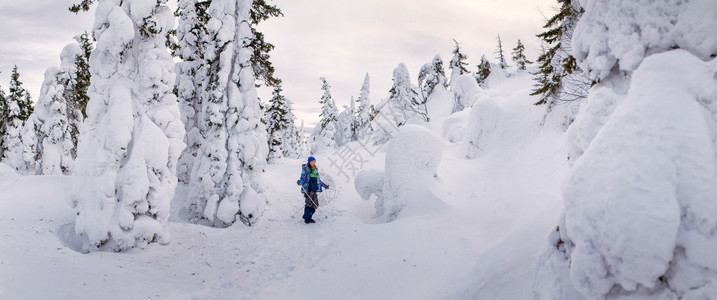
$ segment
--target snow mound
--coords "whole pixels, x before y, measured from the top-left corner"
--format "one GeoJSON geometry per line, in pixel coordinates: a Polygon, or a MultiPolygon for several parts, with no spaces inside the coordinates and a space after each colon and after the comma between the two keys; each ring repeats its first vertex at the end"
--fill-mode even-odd
{"type": "Polygon", "coordinates": [[[475,158],[480,157],[490,150],[491,146],[495,143],[498,137],[498,124],[501,113],[499,108],[493,99],[486,96],[481,96],[477,101],[471,110],[468,120],[468,126],[467,131],[469,142],[467,154],[467,158],[475,158]]]}
{"type": "Polygon", "coordinates": [[[387,147],[385,162],[385,181],[383,190],[385,210],[384,219],[389,222],[395,220],[400,216],[408,216],[427,212],[443,207],[445,204],[428,189],[430,185],[435,184],[433,178],[442,157],[444,145],[442,139],[427,129],[418,125],[405,125],[399,131],[396,136],[392,139],[387,147]]]}
{"type": "Polygon", "coordinates": [[[369,200],[372,195],[376,195],[376,200],[375,204],[376,210],[376,216],[380,216],[384,214],[384,209],[383,188],[385,180],[385,175],[384,171],[376,169],[365,169],[356,174],[354,181],[355,189],[363,200],[369,200]]]}
{"type": "Polygon", "coordinates": [[[464,111],[460,111],[453,114],[443,122],[442,131],[443,137],[447,140],[452,143],[460,142],[465,140],[467,133],[467,127],[470,111],[465,109],[464,111]]]}
{"type": "Polygon", "coordinates": [[[462,110],[473,105],[477,100],[479,95],[485,92],[480,87],[477,82],[474,76],[466,74],[458,77],[455,82],[451,81],[451,90],[453,91],[455,100],[453,112],[463,111],[462,110]]]}
{"type": "Polygon", "coordinates": [[[13,167],[10,166],[4,163],[0,163],[0,178],[6,178],[19,176],[13,167]]]}

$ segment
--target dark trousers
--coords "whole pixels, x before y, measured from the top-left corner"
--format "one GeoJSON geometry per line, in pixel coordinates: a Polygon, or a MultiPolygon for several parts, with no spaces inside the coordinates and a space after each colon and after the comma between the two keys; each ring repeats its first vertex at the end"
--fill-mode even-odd
{"type": "Polygon", "coordinates": [[[315,212],[315,208],[305,207],[304,212],[303,219],[309,221],[307,220],[312,220],[312,217],[315,212]]]}
{"type": "Polygon", "coordinates": [[[314,213],[319,204],[317,192],[315,191],[310,191],[304,194],[305,202],[305,208],[303,218],[306,220],[311,220],[314,213]]]}

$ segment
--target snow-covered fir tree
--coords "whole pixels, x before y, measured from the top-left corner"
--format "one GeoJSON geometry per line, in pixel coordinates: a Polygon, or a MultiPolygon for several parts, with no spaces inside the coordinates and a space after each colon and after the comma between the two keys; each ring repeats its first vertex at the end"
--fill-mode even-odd
{"type": "Polygon", "coordinates": [[[481,57],[481,61],[478,66],[478,70],[475,75],[476,80],[479,85],[482,86],[484,85],[486,79],[490,76],[491,72],[491,64],[484,55],[481,57]]]}
{"type": "Polygon", "coordinates": [[[82,126],[75,171],[73,201],[77,209],[75,231],[81,239],[83,251],[111,250],[118,251],[136,247],[141,248],[152,242],[167,243],[169,236],[164,228],[177,181],[175,174],[176,162],[183,147],[182,138],[184,132],[179,116],[176,98],[172,92],[174,79],[174,62],[165,44],[167,31],[175,25],[172,13],[164,0],[146,0],[124,1],[101,0],[97,6],[93,35],[98,42],[90,57],[91,83],[89,92],[90,100],[87,106],[87,118],[82,126]]]}
{"type": "Polygon", "coordinates": [[[584,10],[578,1],[572,0],[556,0],[560,5],[559,9],[555,15],[549,19],[543,27],[546,31],[537,35],[543,42],[543,48],[536,62],[540,70],[534,74],[535,88],[530,95],[540,95],[540,99],[535,105],[548,104],[548,112],[552,109],[556,101],[567,101],[580,100],[585,98],[592,83],[583,74],[572,55],[572,35],[575,27],[584,10]]]}
{"type": "Polygon", "coordinates": [[[23,137],[24,147],[24,157],[27,172],[31,174],[56,175],[62,174],[67,175],[72,173],[76,156],[77,145],[80,126],[83,120],[83,110],[86,106],[87,93],[87,87],[82,80],[89,78],[81,68],[88,67],[86,60],[88,43],[91,50],[91,46],[86,34],[76,37],[78,42],[65,46],[60,54],[61,65],[59,69],[53,67],[46,71],[43,85],[33,113],[25,125],[23,137]]]}
{"type": "Polygon", "coordinates": [[[4,140],[6,129],[6,125],[9,118],[9,110],[8,112],[9,107],[5,93],[1,84],[0,87],[0,160],[3,156],[4,150],[4,140]]]}
{"type": "Polygon", "coordinates": [[[527,59],[524,53],[525,49],[525,48],[519,38],[517,44],[515,48],[513,48],[512,57],[513,62],[515,62],[517,66],[518,70],[526,70],[526,65],[528,64],[532,64],[532,62],[527,59]]]}
{"type": "MultiPolygon", "coordinates": [[[[246,0],[213,0],[207,9],[207,24],[217,24],[207,27],[206,44],[199,51],[204,55],[201,68],[206,68],[206,75],[201,73],[200,81],[206,81],[205,89],[194,89],[200,94],[201,108],[195,104],[197,115],[196,122],[200,140],[189,181],[188,212],[187,218],[192,222],[218,227],[226,227],[238,220],[249,226],[259,217],[265,204],[264,189],[260,176],[266,164],[268,149],[265,125],[260,121],[263,115],[255,88],[255,76],[251,61],[253,51],[251,44],[254,38],[250,25],[250,12],[253,2],[246,0]]],[[[191,85],[185,89],[191,90],[192,80],[187,78],[186,84],[191,85]]]]}
{"type": "Polygon", "coordinates": [[[502,69],[506,69],[508,66],[504,53],[504,51],[502,45],[502,41],[499,34],[498,34],[497,39],[498,43],[496,51],[495,50],[496,57],[495,57],[498,61],[498,66],[502,69]]]}
{"type": "Polygon", "coordinates": [[[360,92],[359,97],[356,101],[359,103],[356,114],[356,138],[360,140],[370,135],[373,131],[371,124],[374,114],[371,103],[369,98],[370,94],[370,78],[368,73],[366,73],[360,92]]]}
{"type": "Polygon", "coordinates": [[[350,101],[350,106],[344,105],[343,110],[339,115],[339,127],[341,132],[338,144],[336,145],[341,146],[352,141],[356,141],[356,117],[354,101],[355,102],[353,95],[350,101]]]}
{"type": "Polygon", "coordinates": [[[30,94],[23,88],[17,66],[14,66],[11,75],[11,79],[9,87],[9,92],[6,97],[7,108],[6,109],[4,134],[2,144],[3,148],[1,161],[11,166],[17,171],[24,174],[26,171],[23,155],[24,150],[23,141],[23,132],[26,121],[32,113],[33,107],[30,94]]]}
{"type": "Polygon", "coordinates": [[[443,66],[443,62],[439,55],[436,55],[431,62],[423,65],[418,75],[418,84],[421,89],[424,102],[427,102],[430,97],[436,92],[439,87],[443,88],[447,87],[447,79],[445,75],[445,71],[443,66]]]}
{"type": "Polygon", "coordinates": [[[184,139],[186,147],[180,156],[177,166],[177,176],[180,182],[186,184],[190,182],[191,175],[198,151],[203,141],[203,136],[200,130],[200,123],[205,115],[202,109],[203,103],[213,97],[212,85],[210,79],[211,60],[216,58],[216,53],[211,53],[211,33],[206,25],[210,18],[207,10],[212,1],[180,0],[178,4],[177,14],[179,18],[176,31],[178,42],[175,53],[182,61],[177,63],[176,89],[182,121],[186,132],[184,139]]]}
{"type": "Polygon", "coordinates": [[[341,134],[339,125],[338,110],[334,100],[331,95],[330,88],[331,88],[325,77],[321,77],[322,84],[321,88],[324,92],[319,102],[322,106],[319,123],[314,130],[311,139],[311,149],[312,153],[317,153],[324,149],[337,147],[338,138],[341,134]]]}
{"type": "Polygon", "coordinates": [[[535,299],[709,299],[714,297],[717,284],[717,264],[711,251],[717,238],[717,130],[717,79],[715,75],[717,44],[714,1],[671,2],[655,1],[614,1],[585,1],[585,11],[575,27],[572,45],[576,61],[589,79],[596,82],[567,133],[568,160],[572,166],[562,184],[564,211],[556,228],[549,237],[536,270],[535,299]]]}
{"type": "Polygon", "coordinates": [[[389,92],[389,97],[377,104],[375,108],[376,114],[372,121],[371,125],[374,131],[371,135],[371,139],[374,144],[382,144],[388,141],[396,131],[397,128],[406,124],[408,120],[416,118],[424,121],[428,121],[428,115],[426,99],[420,95],[419,88],[411,83],[408,70],[404,63],[400,63],[394,70],[393,75],[393,85],[389,92]]]}
{"type": "Polygon", "coordinates": [[[450,62],[449,67],[451,71],[450,84],[452,85],[457,78],[461,75],[469,73],[465,66],[469,65],[466,61],[468,56],[461,52],[460,48],[460,44],[454,39],[453,41],[455,45],[453,52],[453,56],[450,62]]]}
{"type": "Polygon", "coordinates": [[[274,87],[273,96],[265,113],[265,118],[267,125],[268,142],[269,150],[267,161],[271,164],[278,159],[287,156],[293,158],[298,157],[298,130],[294,124],[294,116],[291,110],[290,102],[280,93],[283,91],[280,85],[274,87]]]}

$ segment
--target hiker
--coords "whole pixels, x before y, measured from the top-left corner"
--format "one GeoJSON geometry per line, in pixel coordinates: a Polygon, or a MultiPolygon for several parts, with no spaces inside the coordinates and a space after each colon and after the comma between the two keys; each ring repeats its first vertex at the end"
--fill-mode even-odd
{"type": "Polygon", "coordinates": [[[305,199],[305,206],[303,218],[306,224],[315,223],[312,217],[319,205],[317,192],[322,192],[322,188],[328,189],[329,186],[320,180],[320,176],[316,164],[316,159],[313,157],[309,157],[307,164],[302,164],[302,171],[300,179],[296,183],[301,186],[302,192],[305,199]]]}

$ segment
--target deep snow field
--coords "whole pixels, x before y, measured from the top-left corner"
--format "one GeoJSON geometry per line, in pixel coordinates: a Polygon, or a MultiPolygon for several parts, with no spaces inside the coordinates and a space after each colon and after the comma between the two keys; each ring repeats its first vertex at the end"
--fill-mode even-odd
{"type": "MultiPolygon", "coordinates": [[[[70,178],[54,176],[19,176],[4,165],[0,165],[0,299],[131,299],[150,298],[173,299],[432,299],[455,298],[490,299],[530,299],[535,265],[547,236],[555,228],[562,210],[560,188],[568,168],[563,132],[560,126],[542,126],[545,107],[532,106],[537,99],[528,95],[533,83],[527,71],[508,77],[492,76],[485,92],[494,99],[501,111],[493,144],[482,157],[466,159],[467,141],[452,142],[443,137],[443,152],[434,182],[428,187],[446,206],[402,217],[388,223],[375,219],[374,197],[364,201],[355,190],[353,180],[347,180],[329,162],[334,152],[316,155],[324,180],[332,186],[320,196],[321,205],[315,216],[316,224],[303,224],[303,198],[296,182],[305,159],[284,159],[266,168],[263,178],[268,188],[266,210],[253,227],[238,222],[225,230],[186,223],[179,218],[179,208],[187,193],[184,185],[178,187],[168,228],[173,238],[168,245],[151,244],[147,249],[119,253],[97,252],[86,254],[77,252],[71,238],[75,214],[69,203],[70,178]]],[[[445,136],[442,128],[453,100],[437,98],[429,109],[433,119],[428,127],[439,136],[445,136]]],[[[385,146],[374,155],[363,154],[368,161],[362,167],[384,169],[385,146]]],[[[452,117],[466,121],[468,110],[452,117]]]]}

